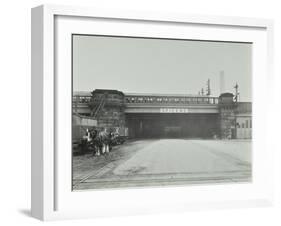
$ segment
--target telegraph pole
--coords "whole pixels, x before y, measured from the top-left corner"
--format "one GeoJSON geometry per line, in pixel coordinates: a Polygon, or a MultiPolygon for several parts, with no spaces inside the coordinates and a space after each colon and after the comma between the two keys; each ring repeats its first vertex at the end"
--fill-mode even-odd
{"type": "Polygon", "coordinates": [[[207,82],[207,86],[206,95],[209,96],[211,95],[210,80],[211,79],[208,79],[207,82]]]}
{"type": "Polygon", "coordinates": [[[201,92],[202,97],[204,94],[204,89],[202,87],[201,92]]]}
{"type": "Polygon", "coordinates": [[[239,87],[237,83],[236,84],[234,87],[235,89],[235,98],[234,96],[235,102],[238,102],[238,98],[239,94],[238,89],[239,87]]]}
{"type": "Polygon", "coordinates": [[[224,70],[220,71],[220,94],[224,93],[225,91],[225,82],[224,71],[222,71],[224,70]]]}

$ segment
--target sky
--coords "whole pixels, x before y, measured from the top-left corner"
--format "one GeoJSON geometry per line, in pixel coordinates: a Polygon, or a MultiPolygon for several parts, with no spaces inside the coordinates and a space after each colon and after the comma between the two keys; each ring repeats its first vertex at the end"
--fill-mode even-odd
{"type": "Polygon", "coordinates": [[[95,89],[116,89],[125,93],[150,93],[173,94],[197,94],[202,88],[206,89],[207,85],[207,80],[210,79],[211,91],[211,96],[219,96],[220,92],[220,71],[224,71],[225,91],[234,93],[234,85],[238,82],[240,95],[240,101],[251,101],[252,95],[252,66],[251,62],[252,54],[252,45],[248,43],[239,43],[181,40],[154,39],[134,38],[116,37],[73,35],[73,91],[91,91],[95,89]]]}

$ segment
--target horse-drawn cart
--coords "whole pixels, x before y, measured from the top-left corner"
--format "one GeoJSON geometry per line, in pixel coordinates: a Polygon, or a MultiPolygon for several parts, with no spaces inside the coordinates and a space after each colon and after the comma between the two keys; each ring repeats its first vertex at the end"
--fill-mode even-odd
{"type": "Polygon", "coordinates": [[[84,135],[79,139],[74,139],[73,142],[73,154],[84,154],[88,152],[98,155],[106,153],[113,149],[112,148],[112,147],[123,144],[127,139],[128,137],[128,129],[125,127],[116,127],[110,128],[96,127],[86,128],[88,127],[82,127],[82,130],[84,130],[84,135]]]}

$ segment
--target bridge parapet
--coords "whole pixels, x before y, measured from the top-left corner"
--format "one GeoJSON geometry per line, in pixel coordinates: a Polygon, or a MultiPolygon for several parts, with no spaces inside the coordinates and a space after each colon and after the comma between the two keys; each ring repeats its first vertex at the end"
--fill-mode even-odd
{"type": "Polygon", "coordinates": [[[72,110],[74,113],[85,114],[89,115],[90,114],[90,110],[89,105],[91,99],[91,95],[90,94],[88,95],[74,95],[72,98],[72,110]]]}
{"type": "Polygon", "coordinates": [[[161,105],[191,105],[204,104],[202,105],[209,104],[213,104],[217,105],[218,103],[218,98],[216,97],[202,96],[166,96],[144,95],[146,96],[140,95],[126,95],[125,98],[125,104],[128,105],[142,104],[147,104],[152,105],[150,104],[161,105]]]}
{"type": "MultiPolygon", "coordinates": [[[[178,105],[185,104],[218,104],[219,100],[219,98],[217,97],[201,96],[179,96],[181,95],[176,96],[176,95],[172,96],[168,96],[144,95],[134,95],[126,94],[125,97],[125,104],[168,104],[166,105],[175,104],[180,104],[178,105]]],[[[90,101],[92,96],[89,92],[89,95],[74,95],[73,98],[73,103],[80,104],[88,104],[90,101]]]]}
{"type": "MultiPolygon", "coordinates": [[[[156,113],[170,113],[170,111],[173,113],[177,112],[178,113],[218,113],[219,98],[217,97],[189,95],[175,95],[143,94],[125,94],[124,99],[123,105],[125,108],[125,113],[141,113],[145,112],[156,113]]],[[[83,95],[73,95],[73,108],[74,112],[80,113],[89,114],[90,110],[89,105],[95,102],[90,92],[87,96],[84,92],[83,95]]],[[[115,99],[108,95],[107,102],[112,104],[115,103],[115,99]]],[[[118,99],[117,105],[120,105],[120,100],[118,99]]]]}
{"type": "Polygon", "coordinates": [[[78,104],[85,104],[89,103],[91,99],[91,95],[82,95],[84,96],[80,95],[74,95],[72,99],[72,102],[78,104]]]}

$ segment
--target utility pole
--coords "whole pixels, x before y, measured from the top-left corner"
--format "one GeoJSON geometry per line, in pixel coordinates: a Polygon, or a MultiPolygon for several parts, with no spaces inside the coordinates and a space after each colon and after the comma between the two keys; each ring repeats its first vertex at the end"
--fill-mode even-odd
{"type": "Polygon", "coordinates": [[[225,80],[224,71],[222,71],[224,70],[220,71],[220,94],[224,93],[225,91],[225,80]]]}
{"type": "Polygon", "coordinates": [[[208,79],[207,82],[207,86],[206,95],[209,96],[211,95],[210,80],[211,79],[208,79]]]}
{"type": "Polygon", "coordinates": [[[204,94],[204,89],[202,87],[201,92],[202,97],[204,94]]]}
{"type": "Polygon", "coordinates": [[[238,87],[237,81],[235,87],[234,85],[235,91],[235,97],[234,98],[235,102],[238,102],[238,98],[239,94],[238,90],[239,86],[238,87]]]}

